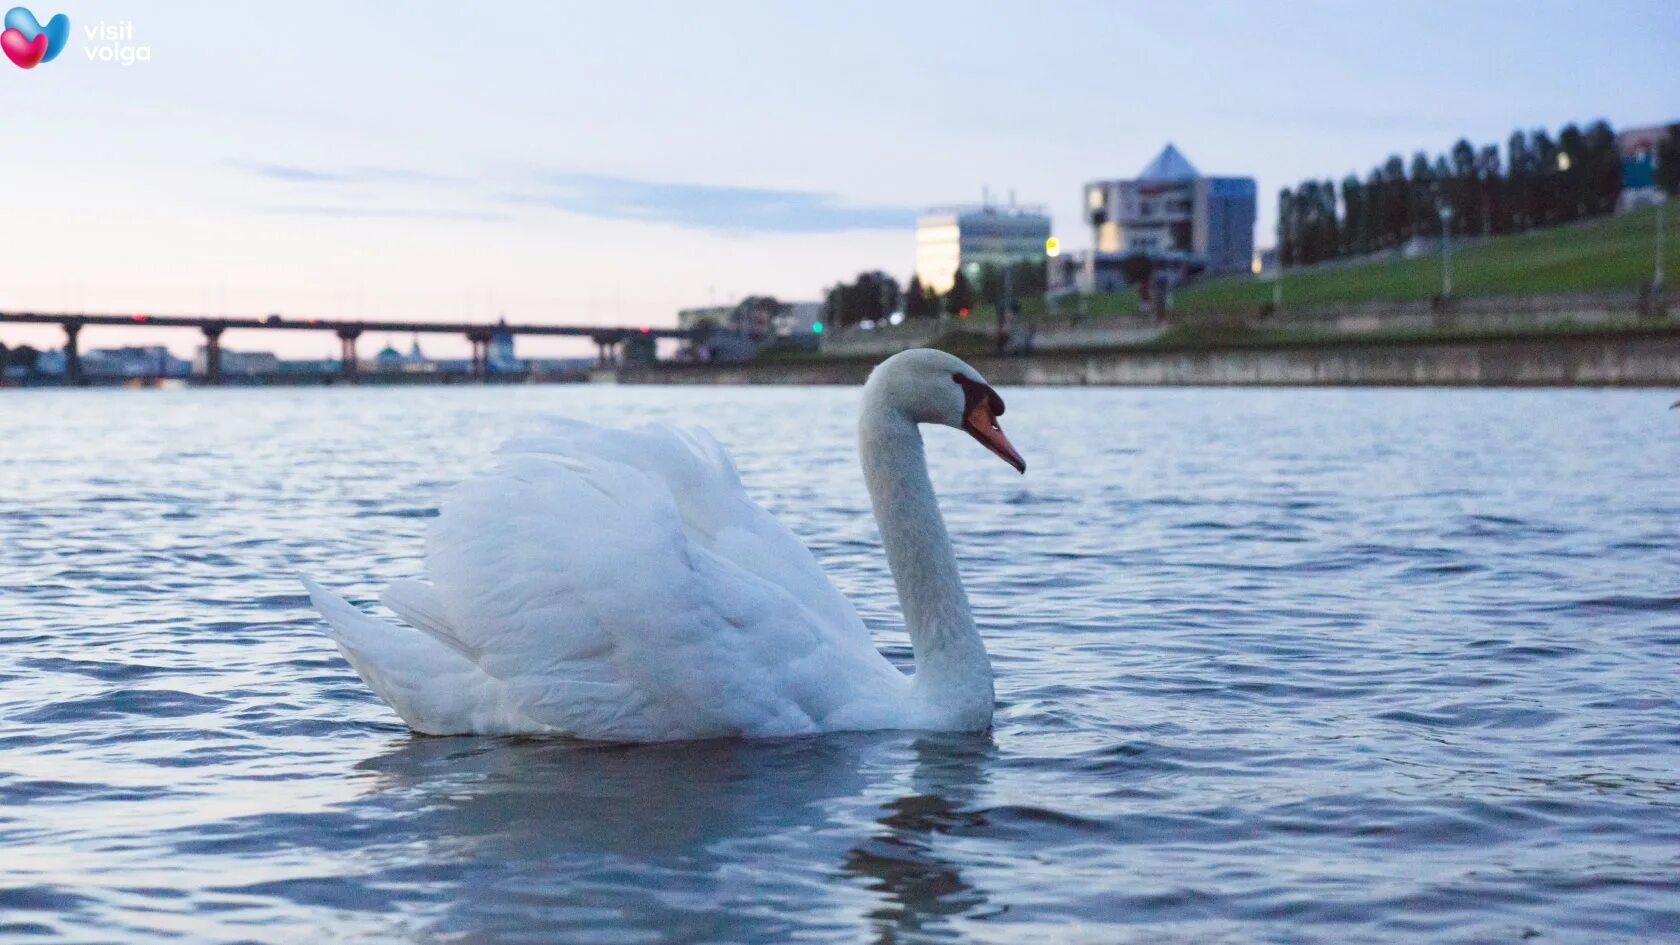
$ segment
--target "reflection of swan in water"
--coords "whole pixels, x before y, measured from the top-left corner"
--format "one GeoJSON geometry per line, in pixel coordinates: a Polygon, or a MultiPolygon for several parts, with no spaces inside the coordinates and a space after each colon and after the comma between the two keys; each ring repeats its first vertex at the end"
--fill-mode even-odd
{"type": "Polygon", "coordinates": [[[601,853],[622,856],[692,855],[712,841],[824,820],[823,801],[860,792],[867,784],[859,769],[868,753],[888,748],[877,739],[844,736],[752,743],[728,740],[672,745],[631,746],[542,740],[410,739],[399,750],[362,763],[361,767],[381,774],[377,799],[419,811],[412,825],[418,839],[434,839],[490,856],[533,859],[552,854],[601,853]]]}
{"type": "Polygon", "coordinates": [[[813,928],[871,924],[882,937],[973,909],[987,898],[964,883],[954,866],[939,861],[927,841],[968,804],[993,750],[989,736],[916,736],[904,732],[768,741],[716,741],[678,745],[610,746],[536,740],[414,739],[359,766],[374,775],[373,790],[358,803],[358,821],[378,823],[375,849],[365,854],[392,872],[373,881],[423,885],[416,908],[432,915],[430,933],[496,941],[523,936],[549,941],[596,937],[609,930],[628,940],[785,941],[813,928]],[[834,884],[836,866],[887,898],[885,906],[860,916],[856,891],[834,884]],[[883,804],[912,761],[912,795],[883,804]]]}
{"type": "Polygon", "coordinates": [[[883,806],[886,813],[877,822],[886,829],[848,851],[843,864],[846,871],[872,880],[869,888],[883,894],[884,903],[869,913],[879,943],[895,943],[903,933],[923,932],[956,916],[972,914],[988,904],[987,895],[964,880],[956,866],[936,856],[932,837],[952,830],[983,825],[984,816],[967,810],[975,800],[976,788],[985,782],[984,765],[996,753],[989,734],[931,734],[918,737],[913,746],[918,760],[913,781],[914,793],[900,797],[883,806]]]}

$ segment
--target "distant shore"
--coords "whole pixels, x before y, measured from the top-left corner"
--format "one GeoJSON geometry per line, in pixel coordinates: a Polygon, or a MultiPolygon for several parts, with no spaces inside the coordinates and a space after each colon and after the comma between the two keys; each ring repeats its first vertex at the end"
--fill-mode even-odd
{"type": "MultiPolygon", "coordinates": [[[[1035,386],[1391,386],[1518,387],[1680,387],[1680,325],[1662,324],[1608,328],[1556,328],[1543,332],[1476,332],[1347,336],[1305,339],[1246,339],[1238,341],[1166,343],[1000,356],[958,350],[995,384],[1035,386]]],[[[859,384],[885,354],[855,357],[821,357],[716,365],[665,364],[621,369],[616,377],[623,384],[859,384]]]]}

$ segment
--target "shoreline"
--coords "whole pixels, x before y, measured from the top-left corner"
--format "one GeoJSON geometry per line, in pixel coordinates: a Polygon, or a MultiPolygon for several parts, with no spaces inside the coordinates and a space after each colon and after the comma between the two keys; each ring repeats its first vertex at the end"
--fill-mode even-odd
{"type": "MultiPolygon", "coordinates": [[[[1347,336],[1304,339],[1242,339],[1217,344],[1178,342],[1003,356],[957,351],[996,384],[1015,386],[1243,386],[1452,387],[1680,387],[1680,325],[1552,330],[1544,333],[1474,333],[1395,337],[1347,336]]],[[[717,365],[664,365],[619,369],[617,381],[629,384],[790,384],[794,385],[861,384],[881,356],[764,361],[717,365]]]]}

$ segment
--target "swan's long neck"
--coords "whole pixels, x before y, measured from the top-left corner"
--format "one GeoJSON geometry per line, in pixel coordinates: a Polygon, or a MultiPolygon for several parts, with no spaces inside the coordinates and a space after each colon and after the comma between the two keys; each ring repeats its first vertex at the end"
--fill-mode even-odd
{"type": "Polygon", "coordinates": [[[927,470],[921,434],[913,420],[902,411],[867,397],[860,423],[860,452],[868,491],[916,657],[915,692],[931,712],[953,715],[982,728],[991,720],[993,701],[992,672],[984,646],[974,623],[952,548],[927,470]]]}

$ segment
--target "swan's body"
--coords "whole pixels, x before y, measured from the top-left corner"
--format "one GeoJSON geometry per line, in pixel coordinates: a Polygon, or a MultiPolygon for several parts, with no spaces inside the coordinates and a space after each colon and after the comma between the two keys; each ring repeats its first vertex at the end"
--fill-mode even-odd
{"type": "Polygon", "coordinates": [[[914,647],[918,672],[907,677],[877,652],[863,623],[801,543],[745,494],[727,453],[707,435],[659,427],[623,432],[567,421],[547,434],[508,441],[495,468],[454,488],[428,534],[426,560],[431,582],[398,581],[381,598],[409,627],[372,618],[313,582],[305,581],[333,639],[358,673],[414,730],[430,734],[552,733],[601,740],[652,741],[896,728],[974,730],[990,725],[993,700],[991,668],[972,617],[925,465],[918,421],[962,426],[1017,466],[1022,464],[991,418],[1003,404],[970,367],[940,351],[918,350],[895,356],[874,371],[865,389],[859,440],[867,484],[914,647]]]}

